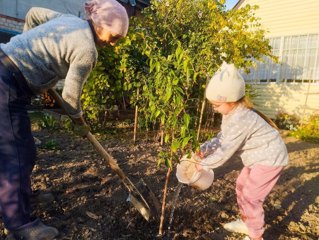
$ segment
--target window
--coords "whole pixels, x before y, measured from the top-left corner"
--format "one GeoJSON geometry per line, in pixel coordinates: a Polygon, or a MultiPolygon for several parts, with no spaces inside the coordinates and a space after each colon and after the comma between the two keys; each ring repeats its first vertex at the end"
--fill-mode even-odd
{"type": "Polygon", "coordinates": [[[275,82],[279,83],[283,82],[290,83],[298,83],[315,82],[319,83],[319,34],[310,34],[306,35],[290,36],[271,38],[269,43],[272,47],[272,54],[279,58],[279,63],[277,64],[269,59],[265,59],[265,62],[256,62],[256,68],[252,68],[249,74],[243,74],[246,81],[252,83],[270,83],[275,82]]]}

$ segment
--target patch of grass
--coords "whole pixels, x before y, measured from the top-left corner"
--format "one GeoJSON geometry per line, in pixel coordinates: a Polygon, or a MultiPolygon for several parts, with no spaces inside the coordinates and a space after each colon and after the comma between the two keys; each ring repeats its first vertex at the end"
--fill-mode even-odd
{"type": "Polygon", "coordinates": [[[57,150],[59,147],[59,145],[57,141],[53,139],[51,139],[45,142],[45,143],[41,145],[41,148],[48,150],[57,150]]]}
{"type": "Polygon", "coordinates": [[[308,120],[298,126],[298,128],[289,135],[291,135],[298,138],[302,140],[319,143],[319,115],[311,115],[308,120]]]}
{"type": "Polygon", "coordinates": [[[289,130],[293,131],[298,129],[297,128],[299,124],[300,120],[296,115],[290,114],[284,112],[280,112],[276,115],[275,120],[275,122],[277,126],[281,129],[285,130],[289,130]]]}
{"type": "Polygon", "coordinates": [[[40,125],[43,129],[54,130],[58,128],[58,122],[55,117],[49,114],[44,113],[44,115],[42,119],[40,121],[40,125]]]}
{"type": "Polygon", "coordinates": [[[28,113],[30,118],[32,122],[36,122],[41,120],[43,118],[44,114],[42,111],[33,111],[28,113]]]}

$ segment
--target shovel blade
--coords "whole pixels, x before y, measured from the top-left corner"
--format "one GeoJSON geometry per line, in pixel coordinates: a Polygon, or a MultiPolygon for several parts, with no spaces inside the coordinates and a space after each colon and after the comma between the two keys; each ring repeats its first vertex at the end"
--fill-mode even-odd
{"type": "Polygon", "coordinates": [[[160,212],[160,204],[154,193],[151,189],[141,177],[136,186],[143,197],[146,201],[148,205],[151,212],[151,216],[155,218],[155,219],[159,216],[160,212]]]}
{"type": "Polygon", "coordinates": [[[129,191],[129,195],[126,201],[130,201],[133,205],[144,218],[144,219],[148,221],[151,219],[157,219],[159,215],[160,211],[160,204],[155,195],[142,178],[138,182],[135,187],[132,182],[131,188],[132,187],[134,187],[133,190],[129,191]]]}
{"type": "Polygon", "coordinates": [[[130,193],[127,199],[127,201],[131,202],[133,205],[144,218],[145,220],[149,221],[151,217],[151,212],[148,206],[147,206],[140,201],[134,196],[130,193]]]}

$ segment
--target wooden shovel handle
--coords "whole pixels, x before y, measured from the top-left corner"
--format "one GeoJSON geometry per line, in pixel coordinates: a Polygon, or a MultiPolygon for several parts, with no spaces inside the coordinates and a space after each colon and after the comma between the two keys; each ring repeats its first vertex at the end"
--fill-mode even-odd
{"type": "MultiPolygon", "coordinates": [[[[127,179],[123,171],[121,170],[116,161],[104,148],[91,132],[89,131],[86,135],[86,137],[91,143],[99,154],[107,161],[111,168],[122,180],[123,180],[127,179]]],[[[60,95],[53,89],[49,89],[48,92],[56,101],[60,107],[61,106],[65,111],[64,102],[64,101],[60,95]]],[[[73,118],[69,115],[68,115],[72,121],[76,124],[79,124],[79,120],[73,118]]],[[[82,124],[86,124],[85,120],[82,118],[81,120],[82,124]]]]}

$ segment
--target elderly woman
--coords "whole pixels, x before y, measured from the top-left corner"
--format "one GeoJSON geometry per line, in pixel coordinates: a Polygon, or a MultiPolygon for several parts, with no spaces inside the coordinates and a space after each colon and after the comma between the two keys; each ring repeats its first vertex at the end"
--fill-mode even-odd
{"type": "Polygon", "coordinates": [[[97,60],[97,55],[96,45],[103,46],[108,44],[113,45],[127,34],[129,21],[125,8],[115,0],[92,0],[85,3],[85,8],[87,15],[87,21],[69,14],[64,14],[42,8],[31,8],[27,14],[23,33],[12,38],[9,43],[0,45],[0,113],[1,117],[0,132],[0,207],[4,224],[10,233],[7,239],[42,240],[54,239],[58,234],[57,229],[45,225],[37,218],[31,217],[30,197],[31,193],[30,175],[34,166],[36,152],[26,105],[30,104],[30,97],[55,86],[58,80],[65,79],[65,83],[62,94],[68,114],[80,124],[83,123],[80,99],[82,88],[97,60]]]}

